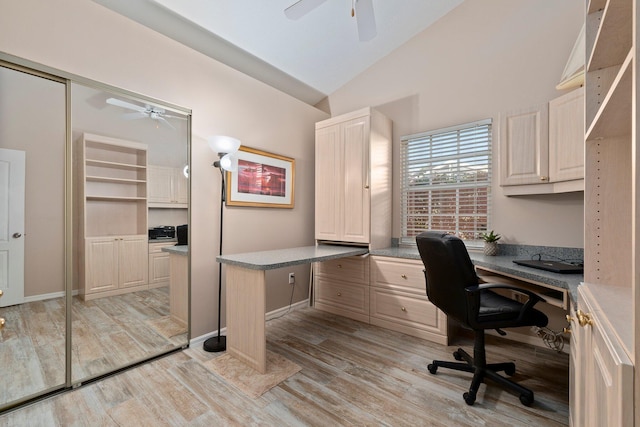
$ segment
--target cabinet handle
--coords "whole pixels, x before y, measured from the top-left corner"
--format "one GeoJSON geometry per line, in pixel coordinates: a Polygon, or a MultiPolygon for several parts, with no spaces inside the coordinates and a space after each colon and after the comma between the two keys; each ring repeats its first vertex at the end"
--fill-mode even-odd
{"type": "Polygon", "coordinates": [[[406,274],[402,274],[401,277],[403,279],[407,279],[407,275],[406,274]]]}
{"type": "Polygon", "coordinates": [[[338,268],[342,268],[342,264],[338,264],[337,268],[338,266],[338,268]]]}
{"type": "Polygon", "coordinates": [[[342,295],[340,291],[339,293],[338,291],[337,296],[341,296],[342,295]]]}
{"type": "Polygon", "coordinates": [[[4,328],[6,322],[4,318],[0,318],[0,330],[4,328]]]}
{"type": "Polygon", "coordinates": [[[583,327],[589,325],[589,326],[593,326],[594,324],[593,319],[592,319],[590,314],[588,313],[584,313],[583,311],[579,310],[576,313],[578,320],[579,325],[583,327]]]}
{"type": "Polygon", "coordinates": [[[3,291],[1,289],[0,291],[0,297],[4,296],[3,295],[3,291]]]}
{"type": "Polygon", "coordinates": [[[405,306],[401,307],[401,311],[406,312],[407,311],[405,307],[403,307],[405,306]]]}
{"type": "Polygon", "coordinates": [[[541,181],[545,182],[549,180],[549,177],[547,176],[541,176],[540,178],[540,182],[541,181]]]}

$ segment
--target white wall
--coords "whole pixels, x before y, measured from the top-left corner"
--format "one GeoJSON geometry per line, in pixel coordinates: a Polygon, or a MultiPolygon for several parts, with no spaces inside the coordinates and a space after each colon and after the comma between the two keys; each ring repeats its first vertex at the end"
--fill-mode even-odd
{"type": "MultiPolygon", "coordinates": [[[[192,180],[192,235],[190,243],[192,259],[192,336],[199,336],[215,329],[217,313],[217,267],[219,203],[219,172],[210,165],[218,157],[208,149],[204,137],[213,134],[225,134],[239,138],[244,145],[296,158],[296,207],[292,210],[228,208],[225,213],[225,253],[289,247],[313,244],[313,193],[314,171],[313,161],[314,123],[327,117],[324,113],[131,21],[89,0],[24,0],[20,1],[0,0],[0,51],[79,75],[193,109],[192,180]]],[[[290,289],[284,272],[269,275],[267,311],[288,305],[290,289]]],[[[298,285],[294,301],[305,298],[308,290],[298,285]]],[[[296,270],[299,279],[308,275],[308,266],[296,270]]]]}
{"type": "MultiPolygon", "coordinates": [[[[464,2],[442,19],[329,96],[331,115],[337,115],[366,106],[375,106],[394,121],[394,237],[400,236],[399,163],[400,136],[492,117],[497,126],[500,113],[549,101],[562,93],[555,89],[583,22],[585,4],[583,0],[470,0],[464,2]]],[[[504,236],[504,242],[538,245],[583,247],[583,193],[558,195],[509,198],[503,196],[499,184],[498,129],[496,125],[494,135],[493,228],[504,236]]]]}

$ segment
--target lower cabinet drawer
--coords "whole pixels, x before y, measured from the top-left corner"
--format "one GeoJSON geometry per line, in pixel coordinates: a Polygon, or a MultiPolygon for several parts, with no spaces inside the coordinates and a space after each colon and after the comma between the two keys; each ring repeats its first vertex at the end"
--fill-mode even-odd
{"type": "Polygon", "coordinates": [[[369,322],[369,286],[357,284],[340,282],[335,280],[325,280],[324,278],[316,276],[314,303],[316,308],[325,311],[364,322],[369,322]]]}
{"type": "Polygon", "coordinates": [[[370,323],[382,327],[447,345],[447,326],[446,315],[434,306],[427,298],[406,293],[389,291],[381,288],[371,287],[370,292],[370,323]]]}

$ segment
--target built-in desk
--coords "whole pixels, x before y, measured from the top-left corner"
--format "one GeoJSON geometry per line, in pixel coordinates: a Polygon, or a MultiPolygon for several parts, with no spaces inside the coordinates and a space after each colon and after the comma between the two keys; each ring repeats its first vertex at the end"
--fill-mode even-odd
{"type": "Polygon", "coordinates": [[[218,256],[217,261],[226,265],[226,314],[227,353],[241,360],[261,373],[266,373],[266,345],[265,326],[266,304],[266,288],[265,271],[296,265],[367,254],[368,248],[327,245],[317,245],[287,249],[218,256]]]}

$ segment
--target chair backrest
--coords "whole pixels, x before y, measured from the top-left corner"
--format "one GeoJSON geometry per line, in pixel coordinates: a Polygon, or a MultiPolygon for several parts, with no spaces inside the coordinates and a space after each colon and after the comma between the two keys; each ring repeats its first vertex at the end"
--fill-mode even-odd
{"type": "Polygon", "coordinates": [[[426,290],[430,301],[448,315],[468,325],[468,314],[467,299],[464,288],[478,284],[478,279],[475,270],[463,241],[457,237],[442,232],[426,231],[416,237],[417,246],[425,268],[426,278],[426,290]]]}

